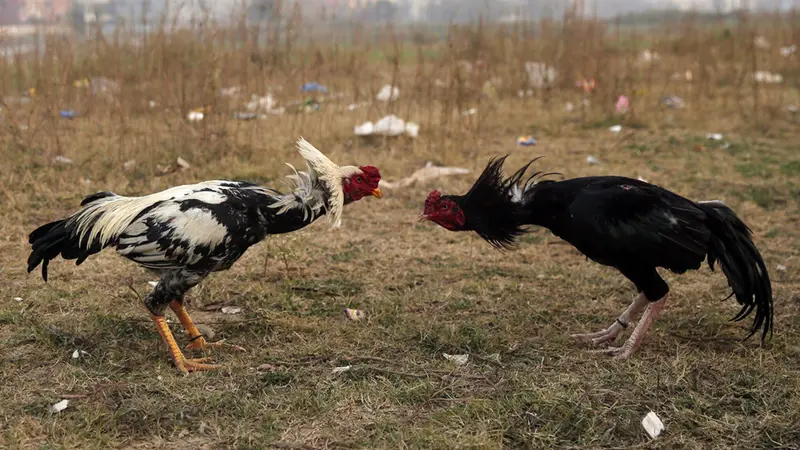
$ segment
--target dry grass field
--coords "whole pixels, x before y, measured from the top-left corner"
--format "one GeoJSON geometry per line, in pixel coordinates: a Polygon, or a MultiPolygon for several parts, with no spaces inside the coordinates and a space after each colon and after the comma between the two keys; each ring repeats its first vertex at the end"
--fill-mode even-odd
{"type": "MultiPolygon", "coordinates": [[[[739,24],[701,26],[688,20],[667,30],[621,30],[581,19],[506,28],[484,24],[449,28],[439,37],[394,28],[302,31],[310,28],[293,21],[282,31],[237,29],[153,34],[134,43],[123,36],[103,36],[86,44],[52,37],[40,57],[0,62],[4,96],[0,145],[0,448],[15,448],[799,448],[800,427],[800,118],[786,107],[800,104],[800,55],[782,56],[778,48],[799,40],[796,25],[785,18],[770,25],[743,17],[739,24]],[[609,174],[641,177],[695,200],[724,199],[751,227],[774,281],[775,335],[766,345],[744,338],[748,324],[728,321],[738,311],[723,276],[706,268],[681,276],[665,273],[674,295],[635,358],[621,363],[586,351],[568,335],[607,326],[636,294],[631,284],[615,270],[593,263],[545,230],[534,229],[513,253],[500,253],[471,233],[456,234],[416,220],[428,191],[465,192],[490,157],[508,153],[508,171],[544,154],[535,167],[569,176],[609,174]],[[388,182],[405,177],[428,162],[470,168],[473,173],[416,184],[347,206],[342,229],[331,232],[324,220],[293,234],[273,237],[253,248],[229,271],[213,275],[187,295],[190,314],[230,345],[213,353],[222,370],[179,376],[139,299],[153,276],[108,249],[80,265],[54,260],[48,283],[25,271],[30,230],[74,211],[84,196],[102,190],[138,196],[176,185],[221,178],[243,179],[278,188],[289,164],[303,165],[292,144],[301,134],[339,164],[376,164],[388,182]],[[419,137],[357,138],[352,126],[392,113],[421,124],[419,137]],[[287,111],[248,122],[231,118],[251,96],[270,92],[287,111]],[[524,61],[545,61],[559,70],[556,82],[528,95],[524,61]],[[329,88],[316,111],[293,112],[293,105],[315,95],[299,92],[306,81],[318,81],[329,88]],[[120,89],[103,96],[73,83],[90,76],[108,76],[120,89]],[[652,442],[639,422],[652,409],[667,428],[652,442]],[[382,85],[392,83],[400,87],[400,99],[389,103],[372,100],[382,85]],[[782,73],[781,84],[755,84],[752,74],[759,69],[782,73]],[[614,115],[614,102],[621,93],[632,98],[628,114],[614,115]],[[574,82],[594,77],[597,89],[586,96],[574,82]],[[365,321],[347,321],[344,307],[364,309],[365,321]],[[209,106],[203,121],[186,121],[189,109],[209,106]],[[661,97],[682,96],[685,108],[667,108],[661,97]],[[463,367],[445,359],[443,353],[471,355],[463,367]],[[518,147],[516,137],[533,133],[539,145],[518,147]],[[71,403],[62,413],[50,413],[50,406],[66,397],[71,403]],[[32,87],[37,90],[28,103],[11,98],[32,87]],[[221,88],[242,86],[239,97],[220,96],[221,88]],[[641,61],[644,49],[657,51],[658,61],[641,61]],[[240,306],[240,314],[222,314],[220,305],[240,306]],[[76,111],[74,120],[58,117],[62,108],[76,111]],[[754,46],[755,36],[764,36],[771,48],[754,46]],[[183,170],[175,165],[178,156],[191,165],[183,170]],[[724,134],[720,141],[706,139],[710,132],[724,134]]],[[[174,318],[171,325],[180,343],[187,341],[174,318]]]]}

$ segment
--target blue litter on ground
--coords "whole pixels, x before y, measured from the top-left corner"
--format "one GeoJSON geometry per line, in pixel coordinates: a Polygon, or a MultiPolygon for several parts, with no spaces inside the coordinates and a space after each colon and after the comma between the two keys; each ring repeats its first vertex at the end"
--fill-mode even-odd
{"type": "Polygon", "coordinates": [[[303,93],[304,92],[316,92],[327,93],[328,89],[323,85],[316,82],[309,82],[305,84],[304,84],[302,88],[303,93]]]}

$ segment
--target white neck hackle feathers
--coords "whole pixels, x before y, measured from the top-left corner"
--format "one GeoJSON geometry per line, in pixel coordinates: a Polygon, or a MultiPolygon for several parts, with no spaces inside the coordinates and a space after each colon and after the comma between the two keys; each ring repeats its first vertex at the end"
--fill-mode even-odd
{"type": "Polygon", "coordinates": [[[356,166],[339,166],[333,162],[302,137],[297,142],[297,147],[300,154],[308,163],[309,171],[314,173],[321,183],[329,195],[327,209],[327,213],[333,228],[338,228],[341,223],[341,217],[345,201],[344,192],[342,185],[342,180],[362,171],[356,166]]]}

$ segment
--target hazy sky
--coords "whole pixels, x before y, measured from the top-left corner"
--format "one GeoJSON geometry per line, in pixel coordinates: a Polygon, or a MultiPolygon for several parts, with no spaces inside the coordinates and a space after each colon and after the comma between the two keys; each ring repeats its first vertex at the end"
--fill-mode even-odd
{"type": "MultiPolygon", "coordinates": [[[[788,9],[800,6],[800,0],[584,0],[586,12],[593,13],[596,8],[599,15],[605,17],[632,12],[639,12],[651,9],[668,9],[677,8],[689,10],[693,8],[704,11],[713,11],[717,8],[724,10],[734,9],[738,6],[748,4],[753,9],[788,9]]],[[[254,0],[170,0],[170,8],[173,12],[179,8],[184,18],[201,13],[204,10],[209,10],[217,18],[230,17],[234,11],[238,11],[244,3],[250,3],[254,0]]],[[[569,4],[570,0],[505,0],[505,3],[530,6],[531,11],[543,10],[544,4],[558,10],[569,4]]],[[[456,9],[463,8],[472,10],[490,5],[501,4],[504,0],[437,0],[454,5],[456,9]],[[473,8],[465,8],[469,4],[473,8]]],[[[151,12],[162,10],[165,0],[150,0],[151,12]]],[[[434,0],[409,0],[412,4],[416,3],[414,10],[425,11],[424,5],[434,0]]],[[[334,3],[334,0],[296,0],[302,5],[318,5],[322,2],[334,3]]],[[[123,4],[134,2],[138,3],[142,0],[121,0],[123,4]]],[[[339,0],[339,4],[344,4],[347,0],[339,0]]],[[[292,0],[284,0],[284,6],[292,0]]]]}

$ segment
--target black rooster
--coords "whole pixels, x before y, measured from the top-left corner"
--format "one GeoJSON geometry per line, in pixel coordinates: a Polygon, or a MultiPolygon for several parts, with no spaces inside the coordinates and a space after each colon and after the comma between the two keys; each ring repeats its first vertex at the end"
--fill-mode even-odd
{"type": "Polygon", "coordinates": [[[661,267],[680,274],[699,268],[706,257],[711,270],[718,261],[742,309],[732,320],[742,320],[755,310],[755,318],[747,338],[761,330],[762,341],[772,332],[773,320],[771,284],[766,266],[751,238],[751,232],[729,207],[718,201],[694,202],[655,185],[625,177],[609,176],[584,177],[561,181],[541,180],[546,174],[534,173],[523,182],[523,176],[533,160],[507,179],[502,177],[502,167],[506,157],[492,159],[468,193],[462,196],[446,195],[434,190],[427,197],[421,219],[433,221],[451,231],[474,231],[496,248],[513,249],[516,238],[526,232],[526,225],[543,226],[596,262],[614,267],[635,284],[640,294],[614,323],[604,330],[573,336],[597,344],[611,342],[644,309],[643,316],[624,345],[603,350],[625,360],[635,351],[670,295],[668,286],[655,269],[661,267]]]}
{"type": "Polygon", "coordinates": [[[381,198],[379,170],[372,166],[338,166],[302,138],[298,142],[298,150],[307,163],[309,171],[290,174],[292,192],[284,193],[245,182],[229,181],[212,181],[177,187],[142,197],[122,197],[110,192],[95,193],[82,200],[81,209],[67,218],[49,223],[33,231],[28,238],[33,250],[28,259],[28,273],[41,264],[43,280],[47,281],[48,263],[59,255],[68,260],[75,259],[77,264],[106,247],[116,247],[117,253],[158,274],[162,279],[143,300],[177,367],[183,373],[218,367],[204,363],[209,358],[189,359],[184,357],[164,319],[167,307],[172,309],[189,335],[192,342],[185,348],[211,349],[220,343],[207,343],[182,306],[184,294],[211,273],[229,269],[249,248],[271,234],[279,234],[299,230],[327,213],[334,227],[339,227],[343,205],[370,195],[381,198]]]}

